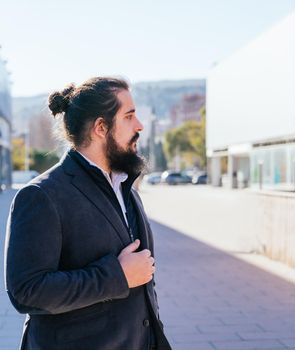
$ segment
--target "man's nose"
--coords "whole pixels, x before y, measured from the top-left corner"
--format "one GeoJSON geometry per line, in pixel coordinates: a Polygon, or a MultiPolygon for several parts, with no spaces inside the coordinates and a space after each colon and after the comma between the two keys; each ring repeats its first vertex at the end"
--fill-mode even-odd
{"type": "Polygon", "coordinates": [[[136,118],[137,123],[136,126],[136,130],[138,131],[142,131],[144,128],[143,124],[140,122],[138,118],[136,118]]]}

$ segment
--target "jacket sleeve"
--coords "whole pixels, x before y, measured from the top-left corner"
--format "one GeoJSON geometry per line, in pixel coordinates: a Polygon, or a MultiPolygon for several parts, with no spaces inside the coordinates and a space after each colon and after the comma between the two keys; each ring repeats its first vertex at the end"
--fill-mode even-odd
{"type": "Polygon", "coordinates": [[[49,196],[38,185],[30,185],[19,191],[12,204],[7,225],[5,252],[5,275],[6,289],[13,305],[20,313],[41,314],[58,314],[81,308],[110,299],[126,298],[129,294],[129,287],[123,271],[117,257],[111,254],[105,256],[80,269],[65,271],[58,270],[60,256],[62,244],[62,230],[59,216],[57,210],[49,196]]]}
{"type": "MultiPolygon", "coordinates": [[[[160,318],[159,307],[158,299],[156,289],[156,284],[154,276],[153,277],[152,282],[154,299],[156,304],[157,310],[157,317],[159,322],[162,329],[163,331],[164,326],[160,318]]],[[[142,207],[142,210],[145,212],[143,203],[140,196],[137,191],[133,188],[133,192],[134,194],[138,199],[142,207]]],[[[148,227],[149,233],[151,238],[153,238],[153,234],[151,226],[147,217],[146,218],[146,223],[148,227]]]]}

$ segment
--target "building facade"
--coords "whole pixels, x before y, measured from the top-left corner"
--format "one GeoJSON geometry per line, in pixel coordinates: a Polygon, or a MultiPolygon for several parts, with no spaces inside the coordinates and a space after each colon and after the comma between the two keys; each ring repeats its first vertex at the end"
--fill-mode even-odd
{"type": "Polygon", "coordinates": [[[0,57],[0,191],[10,186],[11,184],[11,175],[12,171],[11,158],[11,137],[12,123],[11,104],[10,85],[8,73],[6,69],[5,63],[0,57]]]}
{"type": "Polygon", "coordinates": [[[225,184],[233,188],[250,186],[255,187],[295,191],[295,44],[295,13],[292,13],[278,24],[224,61],[213,68],[207,79],[207,145],[208,167],[211,183],[216,186],[225,184]]]}
{"type": "Polygon", "coordinates": [[[178,127],[183,123],[190,120],[195,120],[200,121],[202,117],[202,109],[205,104],[206,96],[198,94],[187,94],[182,97],[180,101],[171,108],[170,113],[171,127],[178,127]]]}

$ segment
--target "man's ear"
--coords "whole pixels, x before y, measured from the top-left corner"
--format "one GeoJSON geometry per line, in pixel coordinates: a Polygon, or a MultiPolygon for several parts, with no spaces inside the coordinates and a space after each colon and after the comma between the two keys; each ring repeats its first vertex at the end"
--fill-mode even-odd
{"type": "Polygon", "coordinates": [[[107,133],[108,129],[103,118],[102,117],[98,117],[95,121],[93,126],[92,131],[96,137],[102,138],[106,138],[105,137],[107,133]]]}

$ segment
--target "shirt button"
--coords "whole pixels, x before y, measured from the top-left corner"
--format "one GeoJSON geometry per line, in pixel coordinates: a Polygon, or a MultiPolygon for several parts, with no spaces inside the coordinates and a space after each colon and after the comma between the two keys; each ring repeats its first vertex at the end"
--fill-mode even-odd
{"type": "Polygon", "coordinates": [[[149,327],[150,323],[148,319],[144,319],[143,323],[144,327],[149,327]]]}

